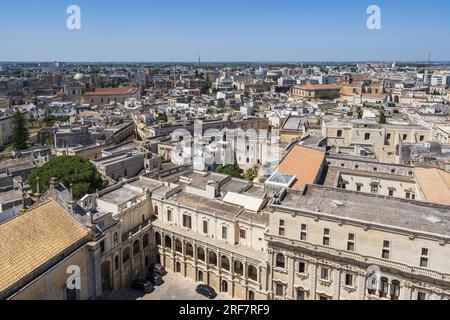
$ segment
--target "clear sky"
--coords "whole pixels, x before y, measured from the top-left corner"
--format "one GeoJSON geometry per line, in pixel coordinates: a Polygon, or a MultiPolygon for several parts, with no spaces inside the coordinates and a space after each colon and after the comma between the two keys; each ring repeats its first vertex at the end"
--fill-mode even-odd
{"type": "Polygon", "coordinates": [[[446,0],[311,0],[167,0],[163,1],[147,0],[39,0],[1,0],[0,5],[0,61],[109,61],[126,62],[177,61],[194,62],[200,54],[203,61],[397,61],[426,60],[430,51],[433,60],[450,60],[450,1],[446,0]],[[382,30],[368,30],[366,26],[368,15],[365,10],[373,3],[381,7],[382,30]],[[66,29],[67,7],[73,3],[81,8],[81,30],[71,30],[66,29]]]}

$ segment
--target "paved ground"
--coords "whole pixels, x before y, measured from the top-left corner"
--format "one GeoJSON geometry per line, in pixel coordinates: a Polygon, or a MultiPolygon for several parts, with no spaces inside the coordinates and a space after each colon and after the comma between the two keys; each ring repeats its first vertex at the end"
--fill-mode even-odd
{"type": "MultiPolygon", "coordinates": [[[[152,293],[145,295],[137,291],[130,289],[124,289],[118,290],[104,298],[107,300],[208,300],[207,298],[200,295],[195,292],[197,284],[189,280],[178,274],[174,274],[168,273],[163,279],[165,281],[163,285],[156,287],[152,293]]],[[[231,299],[227,294],[219,293],[215,300],[229,300],[231,299]]]]}

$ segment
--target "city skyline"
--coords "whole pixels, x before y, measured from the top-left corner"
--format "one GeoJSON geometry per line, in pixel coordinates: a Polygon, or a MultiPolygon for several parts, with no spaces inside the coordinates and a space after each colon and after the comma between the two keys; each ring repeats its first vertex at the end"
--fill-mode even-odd
{"type": "Polygon", "coordinates": [[[248,3],[230,2],[225,7],[199,0],[195,4],[178,1],[169,4],[136,0],[125,3],[104,4],[84,1],[49,1],[43,4],[28,1],[26,6],[10,3],[2,3],[0,13],[0,36],[5,40],[0,55],[0,61],[133,62],[196,62],[200,54],[202,62],[309,62],[396,61],[427,61],[429,53],[432,61],[450,60],[450,43],[443,41],[450,30],[450,24],[445,16],[450,3],[440,0],[434,1],[433,6],[425,3],[400,1],[393,3],[382,1],[373,2],[358,0],[341,3],[323,1],[319,4],[286,0],[281,2],[266,1],[258,2],[258,7],[248,3]],[[79,6],[81,11],[81,30],[68,30],[66,26],[68,15],[65,10],[72,4],[79,6]],[[371,4],[379,5],[381,12],[381,30],[368,30],[366,23],[368,18],[367,9],[371,4]]]}

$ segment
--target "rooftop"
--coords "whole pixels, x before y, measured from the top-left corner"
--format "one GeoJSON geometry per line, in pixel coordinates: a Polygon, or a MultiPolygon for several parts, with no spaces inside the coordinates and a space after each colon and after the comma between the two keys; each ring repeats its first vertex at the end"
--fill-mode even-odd
{"type": "Polygon", "coordinates": [[[277,173],[288,176],[295,176],[296,182],[292,188],[298,190],[302,188],[306,184],[314,184],[325,158],[325,152],[298,145],[295,145],[281,162],[277,170],[277,173]]]}
{"type": "Polygon", "coordinates": [[[138,92],[138,88],[134,87],[120,87],[118,88],[97,88],[92,92],[88,92],[84,95],[89,96],[99,96],[118,95],[132,95],[138,92]]]}
{"type": "Polygon", "coordinates": [[[119,188],[100,197],[100,200],[117,205],[123,204],[133,200],[138,197],[143,195],[143,194],[124,188],[119,188]]]}
{"type": "Polygon", "coordinates": [[[282,206],[290,208],[293,210],[306,210],[314,212],[332,215],[337,217],[350,219],[382,225],[386,225],[404,229],[431,233],[441,235],[450,236],[450,206],[440,206],[427,203],[359,193],[313,185],[309,185],[304,195],[293,190],[289,190],[287,194],[281,203],[282,206]]]}
{"type": "Polygon", "coordinates": [[[23,214],[0,225],[0,292],[4,291],[23,279],[52,260],[59,257],[61,253],[82,240],[87,236],[88,231],[79,224],[67,213],[63,209],[57,202],[52,200],[38,206],[23,214]]]}
{"type": "Polygon", "coordinates": [[[439,169],[433,168],[428,169],[424,168],[415,168],[415,176],[417,183],[420,187],[421,190],[427,201],[435,203],[440,204],[450,205],[450,173],[439,169]]]}

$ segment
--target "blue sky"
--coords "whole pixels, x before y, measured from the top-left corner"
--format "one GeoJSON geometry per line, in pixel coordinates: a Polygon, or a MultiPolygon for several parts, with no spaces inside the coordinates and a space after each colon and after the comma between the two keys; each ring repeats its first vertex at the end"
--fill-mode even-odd
{"type": "Polygon", "coordinates": [[[0,1],[0,61],[196,61],[199,54],[203,61],[341,61],[384,60],[389,61],[426,60],[430,51],[434,60],[450,60],[450,0],[375,0],[371,1],[361,0],[229,0],[225,1],[209,0],[168,0],[164,1],[142,0],[113,1],[101,0],[17,0],[13,1],[0,1]],[[369,31],[366,26],[367,15],[366,10],[370,4],[380,5],[382,15],[382,29],[369,31]],[[71,3],[81,7],[81,30],[70,31],[66,28],[67,8],[71,3]]]}

